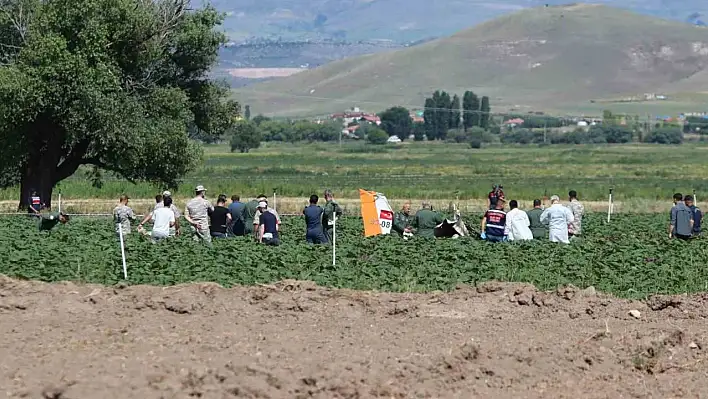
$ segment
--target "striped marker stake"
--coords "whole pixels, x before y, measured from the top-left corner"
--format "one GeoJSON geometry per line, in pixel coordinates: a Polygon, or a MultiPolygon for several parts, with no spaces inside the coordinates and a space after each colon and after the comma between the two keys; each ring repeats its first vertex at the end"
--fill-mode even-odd
{"type": "Polygon", "coordinates": [[[126,259],[124,245],[124,239],[122,226],[123,225],[119,224],[119,234],[121,250],[122,259],[122,263],[124,279],[127,281],[128,278],[127,271],[126,259]]]}

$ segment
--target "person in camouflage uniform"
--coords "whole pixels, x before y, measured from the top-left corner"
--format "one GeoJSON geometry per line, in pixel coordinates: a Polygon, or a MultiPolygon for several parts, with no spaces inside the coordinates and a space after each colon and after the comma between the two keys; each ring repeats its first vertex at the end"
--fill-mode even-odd
{"type": "Polygon", "coordinates": [[[209,225],[209,212],[214,210],[213,206],[209,201],[205,199],[205,194],[206,190],[202,185],[198,185],[195,189],[195,197],[187,202],[184,216],[193,228],[194,234],[194,239],[198,241],[201,240],[208,244],[211,244],[211,237],[209,225]]]}
{"type": "Polygon", "coordinates": [[[443,222],[443,218],[437,213],[433,211],[432,206],[429,202],[425,201],[422,204],[422,209],[417,212],[412,222],[412,227],[416,229],[416,234],[421,237],[428,238],[435,238],[435,227],[439,224],[443,222]]]}
{"type": "Polygon", "coordinates": [[[400,212],[395,213],[394,217],[393,230],[402,235],[410,234],[411,230],[411,226],[414,216],[410,214],[411,203],[407,201],[404,203],[400,212]]]}
{"type": "Polygon", "coordinates": [[[326,203],[324,207],[324,211],[322,221],[325,236],[327,237],[329,243],[333,243],[333,234],[335,215],[338,219],[342,214],[342,210],[338,203],[333,199],[333,195],[332,191],[328,189],[324,191],[324,196],[326,203]]]}
{"type": "MultiPolygon", "coordinates": [[[[259,201],[258,199],[254,199],[244,204],[242,208],[242,218],[244,225],[244,236],[254,235],[257,238],[256,231],[254,231],[254,220],[256,214],[258,210],[259,201]]],[[[265,198],[264,194],[256,198],[265,198]]]]}
{"type": "Polygon", "coordinates": [[[571,211],[574,219],[573,222],[569,223],[568,230],[570,237],[576,236],[580,236],[582,233],[582,218],[584,214],[584,207],[582,203],[577,199],[577,193],[574,189],[569,192],[569,202],[568,207],[571,211]]]}
{"type": "Polygon", "coordinates": [[[115,226],[115,230],[116,234],[120,234],[120,230],[122,227],[122,235],[130,234],[131,230],[131,221],[135,220],[136,217],[132,209],[128,206],[129,198],[127,195],[124,194],[120,196],[119,203],[112,212],[115,226]]]}

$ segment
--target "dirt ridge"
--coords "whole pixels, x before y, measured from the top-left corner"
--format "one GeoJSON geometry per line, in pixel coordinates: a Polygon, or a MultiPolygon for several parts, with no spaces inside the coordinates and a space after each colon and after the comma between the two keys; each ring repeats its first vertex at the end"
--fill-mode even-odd
{"type": "Polygon", "coordinates": [[[460,285],[450,292],[398,293],[359,291],[321,287],[309,281],[286,280],[271,284],[225,288],[215,283],[194,283],[168,287],[53,283],[18,280],[0,275],[0,359],[0,382],[9,397],[66,398],[100,397],[247,398],[568,397],[697,397],[707,391],[708,294],[653,296],[643,301],[622,300],[589,287],[584,289],[569,285],[542,292],[530,284],[487,282],[472,286],[460,285]]]}

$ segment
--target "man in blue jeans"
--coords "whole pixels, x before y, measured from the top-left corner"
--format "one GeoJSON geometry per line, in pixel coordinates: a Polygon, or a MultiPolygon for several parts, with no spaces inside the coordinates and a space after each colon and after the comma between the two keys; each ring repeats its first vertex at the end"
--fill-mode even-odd
{"type": "Polygon", "coordinates": [[[481,227],[481,235],[482,239],[485,239],[490,242],[501,242],[505,240],[505,234],[506,214],[503,210],[506,201],[502,198],[498,198],[494,209],[491,209],[486,212],[482,220],[481,227]]]}
{"type": "Polygon", "coordinates": [[[307,228],[306,231],[306,239],[308,243],[317,244],[326,244],[328,241],[323,232],[322,217],[324,209],[317,205],[319,198],[317,195],[311,195],[309,202],[309,206],[305,207],[303,211],[305,218],[307,228]]]}

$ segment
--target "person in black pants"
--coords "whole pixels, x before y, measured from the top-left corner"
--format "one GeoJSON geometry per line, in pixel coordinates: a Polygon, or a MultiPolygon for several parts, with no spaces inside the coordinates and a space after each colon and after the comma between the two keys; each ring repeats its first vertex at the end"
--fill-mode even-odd
{"type": "Polygon", "coordinates": [[[310,195],[309,206],[305,207],[303,211],[305,218],[307,228],[306,231],[306,239],[308,243],[315,244],[325,244],[329,242],[323,232],[322,217],[324,209],[317,205],[319,198],[317,195],[310,195]]]}

